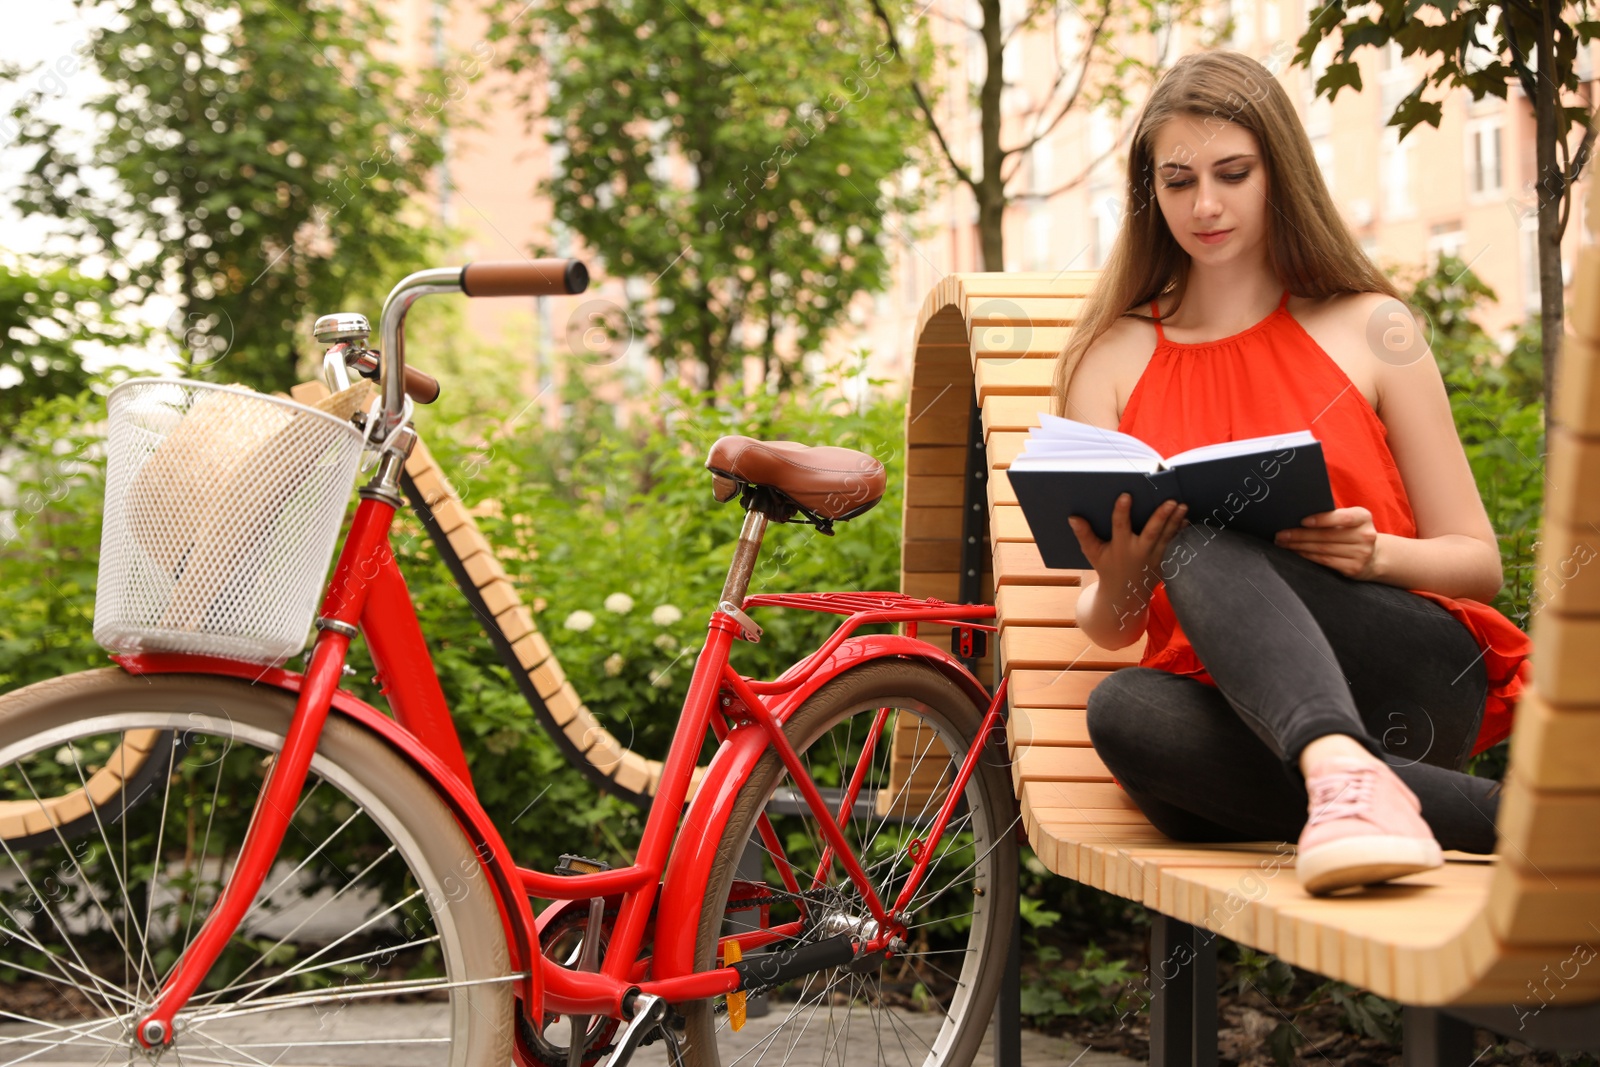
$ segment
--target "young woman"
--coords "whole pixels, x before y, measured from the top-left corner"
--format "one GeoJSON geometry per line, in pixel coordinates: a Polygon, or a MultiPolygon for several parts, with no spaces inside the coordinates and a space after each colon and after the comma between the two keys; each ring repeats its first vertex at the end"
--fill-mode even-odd
{"type": "Polygon", "coordinates": [[[1159,830],[1182,841],[1298,840],[1297,877],[1314,894],[1441,866],[1441,848],[1493,852],[1500,784],[1460,772],[1467,759],[1509,735],[1512,708],[1528,676],[1528,637],[1488,604],[1503,583],[1499,549],[1454,426],[1443,380],[1416,319],[1356,243],[1329,197],[1298,116],[1272,73],[1240,52],[1187,55],[1166,72],[1140,114],[1130,149],[1125,223],[1057,367],[1055,397],[1060,415],[1139,437],[1163,455],[1214,442],[1309,429],[1321,443],[1336,506],[1269,541],[1186,518],[1169,500],[1134,534],[1123,495],[1107,542],[1076,517],[1072,527],[1096,572],[1077,600],[1077,624],[1097,645],[1114,650],[1149,636],[1139,666],[1119,669],[1093,690],[1086,709],[1090,738],[1115,777],[1159,830]]]}

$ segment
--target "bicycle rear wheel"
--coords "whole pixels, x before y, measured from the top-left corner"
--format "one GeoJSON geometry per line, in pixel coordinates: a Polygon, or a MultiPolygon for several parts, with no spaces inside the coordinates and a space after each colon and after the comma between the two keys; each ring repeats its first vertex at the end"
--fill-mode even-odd
{"type": "MultiPolygon", "coordinates": [[[[970,780],[909,906],[905,950],[791,981],[768,992],[768,1014],[735,1033],[723,997],[686,1006],[686,1055],[695,1064],[842,1063],[864,1041],[880,1064],[965,1067],[979,1048],[994,1007],[1017,910],[1017,816],[1007,768],[1000,759],[986,754],[970,780]]],[[[829,682],[795,711],[784,730],[836,813],[845,787],[863,761],[861,793],[841,827],[886,909],[892,906],[913,866],[912,844],[924,841],[980,725],[982,714],[963,691],[931,665],[885,659],[864,665],[829,682]],[[869,734],[875,735],[870,760],[861,760],[869,734]]],[[[780,876],[780,861],[792,865],[808,917],[804,934],[786,947],[848,933],[875,934],[866,902],[836,861],[815,891],[810,888],[820,865],[823,835],[775,752],[767,752],[735,801],[713,867],[697,939],[696,970],[717,966],[719,938],[758,928],[752,897],[770,901],[770,926],[800,919],[803,907],[780,876]],[[761,885],[742,880],[731,904],[741,858],[752,839],[762,853],[761,885]],[[775,852],[760,841],[757,819],[766,810],[781,848],[775,852]]]]}
{"type": "MultiPolygon", "coordinates": [[[[55,679],[0,697],[0,800],[30,808],[26,836],[0,839],[0,1061],[95,1062],[143,1057],[130,1032],[210,909],[238,853],[251,812],[293,714],[292,695],[227,679],[191,676],[132,677],[114,668],[55,679]],[[92,809],[93,831],[72,838],[52,823],[53,800],[88,786],[133,739],[177,735],[137,802],[92,809]]],[[[350,721],[331,716],[278,858],[244,922],[176,1021],[173,1054],[187,1063],[503,1067],[513,1055],[513,976],[494,894],[454,816],[415,772],[380,740],[350,721]]]]}

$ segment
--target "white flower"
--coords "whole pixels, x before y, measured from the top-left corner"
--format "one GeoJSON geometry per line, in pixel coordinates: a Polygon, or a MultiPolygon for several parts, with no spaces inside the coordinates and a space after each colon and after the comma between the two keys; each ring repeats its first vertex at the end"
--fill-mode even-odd
{"type": "Polygon", "coordinates": [[[634,605],[634,599],[626,593],[617,592],[607,596],[604,601],[604,607],[609,611],[619,614],[624,614],[630,611],[634,605]]]}
{"type": "Polygon", "coordinates": [[[55,762],[64,766],[73,766],[79,762],[79,753],[75,746],[69,744],[61,747],[54,755],[55,762]]]}
{"type": "Polygon", "coordinates": [[[592,613],[582,610],[576,610],[569,614],[563,624],[565,628],[577,631],[586,631],[592,628],[596,620],[592,613]]]}
{"type": "Polygon", "coordinates": [[[651,685],[656,688],[665,689],[670,688],[673,681],[670,672],[666,671],[662,671],[651,680],[651,685]]]}
{"type": "Polygon", "coordinates": [[[625,664],[625,658],[619,653],[613,653],[603,662],[603,668],[606,675],[611,677],[615,677],[620,674],[625,664]]]}
{"type": "Polygon", "coordinates": [[[661,627],[669,626],[679,621],[682,617],[682,611],[670,604],[662,604],[655,608],[651,615],[652,622],[661,627]]]}
{"type": "Polygon", "coordinates": [[[669,633],[664,633],[656,636],[653,643],[659,649],[670,651],[674,650],[677,646],[677,639],[669,633]]]}

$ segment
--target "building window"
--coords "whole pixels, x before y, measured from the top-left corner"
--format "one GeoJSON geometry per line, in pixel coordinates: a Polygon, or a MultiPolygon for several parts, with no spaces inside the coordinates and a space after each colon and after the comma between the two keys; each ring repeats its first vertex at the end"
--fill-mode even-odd
{"type": "Polygon", "coordinates": [[[1035,144],[1029,151],[1030,193],[1035,196],[1044,196],[1050,192],[1054,181],[1053,152],[1050,140],[1046,138],[1035,144]]]}
{"type": "Polygon", "coordinates": [[[1029,208],[1026,224],[1027,228],[1025,270],[1042,271],[1051,269],[1053,218],[1047,205],[1036,202],[1029,208]]]}
{"type": "Polygon", "coordinates": [[[1255,8],[1256,0],[1231,0],[1229,7],[1234,27],[1231,44],[1236,48],[1248,48],[1254,41],[1256,36],[1255,25],[1255,8]]]}
{"type": "Polygon", "coordinates": [[[1109,187],[1091,190],[1091,203],[1093,218],[1091,238],[1093,261],[1093,266],[1097,269],[1104,265],[1116,238],[1121,222],[1122,206],[1120,198],[1109,187]]]}
{"type": "Polygon", "coordinates": [[[1460,259],[1464,258],[1465,235],[1459,220],[1435,224],[1430,227],[1430,235],[1427,248],[1427,261],[1430,269],[1436,267],[1441,257],[1449,255],[1460,259]]]}
{"type": "Polygon", "coordinates": [[[1469,127],[1467,137],[1468,165],[1471,192],[1478,195],[1498,193],[1502,188],[1502,128],[1500,122],[1483,122],[1469,127]]]}
{"type": "Polygon", "coordinates": [[[1537,239],[1537,217],[1531,214],[1524,222],[1519,232],[1519,242],[1523,265],[1522,275],[1524,300],[1523,304],[1525,312],[1534,312],[1540,308],[1540,293],[1537,239]]]}
{"type": "Polygon", "coordinates": [[[1409,145],[1398,138],[1398,127],[1385,127],[1381,156],[1381,164],[1384,183],[1384,214],[1391,218],[1402,218],[1410,215],[1413,209],[1409,191],[1409,145]]]}
{"type": "Polygon", "coordinates": [[[1331,194],[1335,188],[1335,178],[1334,155],[1332,143],[1327,137],[1320,137],[1312,141],[1313,153],[1326,187],[1331,194]]]}

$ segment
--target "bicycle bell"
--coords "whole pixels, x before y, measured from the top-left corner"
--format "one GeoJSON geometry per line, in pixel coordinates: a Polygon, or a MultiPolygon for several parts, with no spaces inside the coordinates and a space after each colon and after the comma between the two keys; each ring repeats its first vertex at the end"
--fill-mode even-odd
{"type": "Polygon", "coordinates": [[[317,342],[327,345],[331,345],[343,342],[353,343],[355,347],[364,348],[371,332],[370,324],[366,316],[356,313],[335,313],[322,316],[315,320],[313,332],[317,342]]]}

